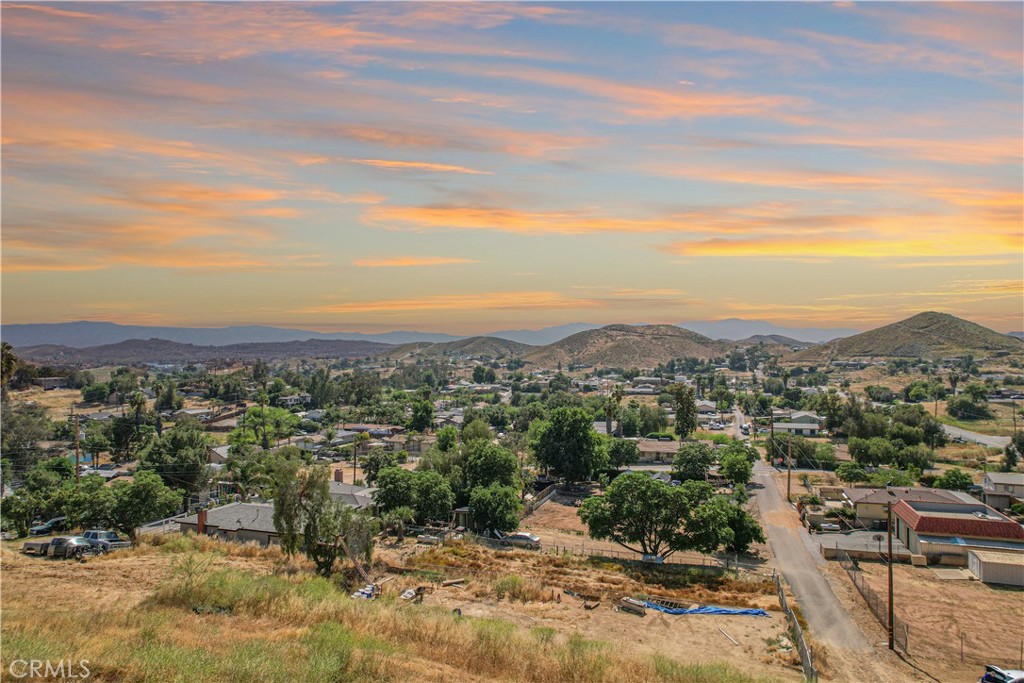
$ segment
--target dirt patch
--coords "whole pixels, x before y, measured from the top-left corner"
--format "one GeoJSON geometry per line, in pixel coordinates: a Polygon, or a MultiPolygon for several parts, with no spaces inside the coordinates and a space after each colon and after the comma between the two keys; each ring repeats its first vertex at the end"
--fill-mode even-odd
{"type": "MultiPolygon", "coordinates": [[[[896,565],[894,569],[895,610],[898,616],[909,624],[910,631],[909,650],[912,657],[922,668],[941,680],[974,680],[988,663],[1017,669],[1024,638],[1024,589],[995,588],[975,580],[940,580],[928,569],[896,565]],[[963,639],[964,664],[960,662],[961,635],[963,639]]],[[[862,568],[871,587],[883,596],[887,591],[887,574],[884,565],[861,563],[862,568]]]]}
{"type": "Polygon", "coordinates": [[[555,531],[584,536],[587,534],[587,527],[580,519],[577,513],[579,509],[573,503],[581,498],[559,495],[555,495],[534,512],[523,520],[521,527],[525,529],[534,530],[555,531]]]}
{"type": "Polygon", "coordinates": [[[780,610],[772,581],[756,577],[744,579],[682,571],[674,568],[639,568],[630,563],[557,556],[520,550],[495,551],[473,544],[457,544],[410,553],[395,545],[384,553],[404,552],[400,559],[424,573],[398,575],[386,584],[388,593],[398,594],[407,588],[428,583],[436,589],[423,601],[450,610],[459,609],[464,616],[505,619],[527,628],[552,630],[623,645],[689,663],[731,662],[752,674],[778,680],[802,680],[798,659],[788,640],[786,619],[780,610]],[[759,607],[768,611],[769,617],[701,615],[673,616],[650,610],[642,617],[615,610],[615,602],[624,596],[655,595],[674,599],[684,604],[759,607]],[[534,598],[526,601],[511,596],[499,599],[493,587],[511,577],[531,587],[534,598]],[[466,578],[463,585],[441,587],[442,578],[466,578]],[[584,601],[600,603],[593,609],[584,609],[584,601]],[[739,644],[734,644],[719,629],[727,633],[739,644]]]}

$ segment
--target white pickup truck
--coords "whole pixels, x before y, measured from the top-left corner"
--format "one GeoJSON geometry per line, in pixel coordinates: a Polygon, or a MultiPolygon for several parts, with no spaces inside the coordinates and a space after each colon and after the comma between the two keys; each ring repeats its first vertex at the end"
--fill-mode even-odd
{"type": "Polygon", "coordinates": [[[108,530],[89,530],[82,533],[82,537],[86,539],[92,546],[105,552],[109,552],[115,550],[131,548],[132,546],[131,542],[122,539],[116,532],[108,530]]]}

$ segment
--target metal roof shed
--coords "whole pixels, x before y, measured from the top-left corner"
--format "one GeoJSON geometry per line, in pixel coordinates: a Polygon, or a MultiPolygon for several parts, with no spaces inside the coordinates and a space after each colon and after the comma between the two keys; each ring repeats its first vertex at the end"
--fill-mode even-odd
{"type": "Polygon", "coordinates": [[[968,550],[968,569],[983,582],[995,584],[1017,586],[1024,586],[1024,554],[1020,553],[988,551],[968,550]]]}

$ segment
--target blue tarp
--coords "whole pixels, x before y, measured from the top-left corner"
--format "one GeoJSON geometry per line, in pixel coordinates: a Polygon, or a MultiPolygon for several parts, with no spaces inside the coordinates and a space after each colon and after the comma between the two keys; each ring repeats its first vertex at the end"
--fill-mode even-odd
{"type": "Polygon", "coordinates": [[[678,615],[700,614],[711,615],[735,615],[758,616],[768,617],[769,615],[765,610],[753,608],[732,608],[709,606],[700,606],[693,608],[669,608],[647,600],[646,607],[653,609],[669,614],[678,615]]]}

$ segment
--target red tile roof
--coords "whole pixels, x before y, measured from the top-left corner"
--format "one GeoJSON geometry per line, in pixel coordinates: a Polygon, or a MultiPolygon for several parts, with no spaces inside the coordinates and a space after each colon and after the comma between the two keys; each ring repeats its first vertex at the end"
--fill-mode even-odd
{"type": "MultiPolygon", "coordinates": [[[[991,519],[973,518],[954,518],[929,515],[927,510],[920,512],[903,500],[899,500],[893,507],[893,514],[899,517],[912,529],[919,534],[983,538],[1013,539],[1024,540],[1024,527],[989,508],[985,509],[991,519]]],[[[968,514],[974,509],[981,506],[957,505],[963,508],[963,512],[968,514]]]]}

